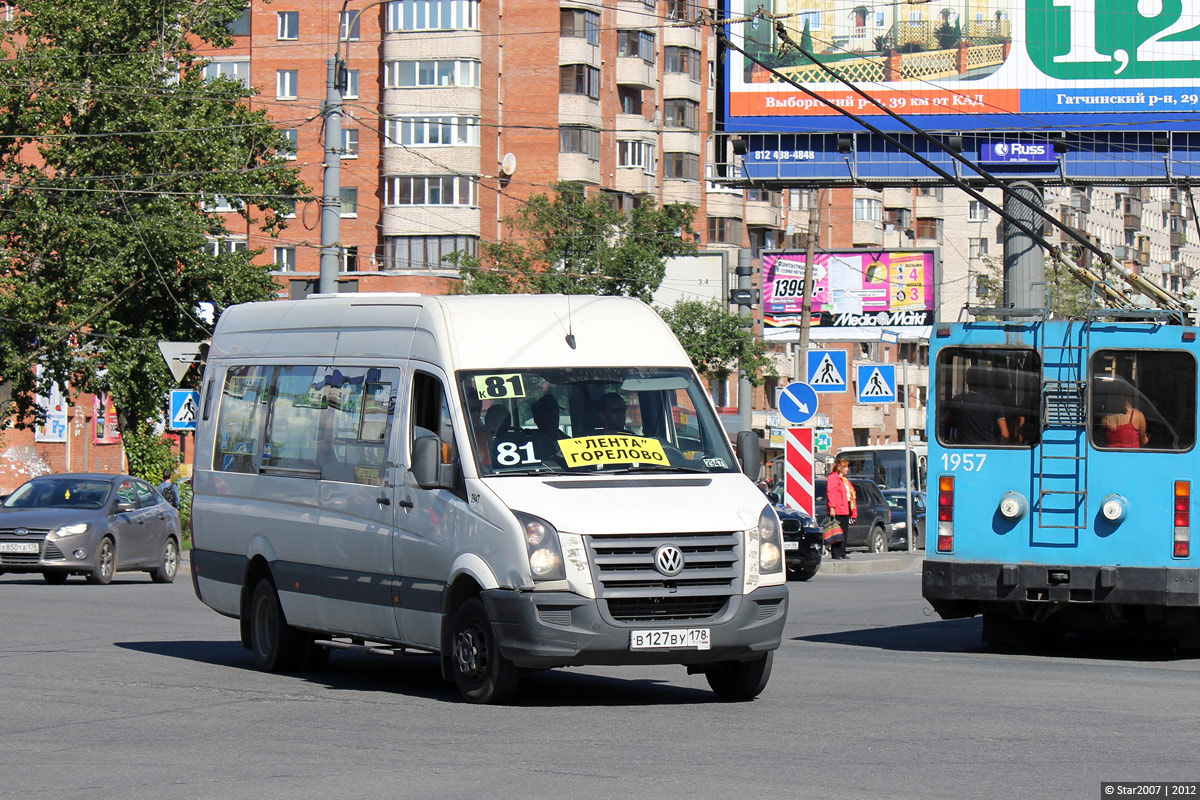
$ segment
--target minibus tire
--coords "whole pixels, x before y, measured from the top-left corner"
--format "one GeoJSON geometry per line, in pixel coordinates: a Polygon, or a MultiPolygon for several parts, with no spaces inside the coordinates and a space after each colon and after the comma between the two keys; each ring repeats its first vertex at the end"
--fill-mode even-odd
{"type": "Polygon", "coordinates": [[[520,674],[516,666],[502,656],[484,606],[479,597],[470,597],[461,604],[454,614],[451,631],[451,671],[462,696],[469,702],[480,704],[495,704],[504,702],[514,694],[520,674]]]}
{"type": "Polygon", "coordinates": [[[299,632],[287,624],[275,587],[268,577],[259,580],[253,591],[248,610],[249,617],[250,649],[257,669],[268,672],[281,672],[292,671],[299,667],[305,655],[303,638],[299,632]]]}
{"type": "Polygon", "coordinates": [[[762,692],[768,682],[772,669],[774,651],[770,651],[759,658],[751,661],[734,661],[717,664],[706,672],[705,676],[713,692],[723,700],[740,701],[752,700],[762,692]]]}

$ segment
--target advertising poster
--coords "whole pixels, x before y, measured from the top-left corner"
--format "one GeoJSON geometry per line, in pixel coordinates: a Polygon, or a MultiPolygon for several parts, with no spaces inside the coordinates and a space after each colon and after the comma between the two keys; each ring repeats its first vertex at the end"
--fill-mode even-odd
{"type": "MultiPolygon", "coordinates": [[[[817,254],[814,260],[811,335],[814,340],[879,340],[886,329],[908,340],[927,338],[935,315],[934,276],[934,255],[928,251],[850,251],[817,254]]],[[[764,253],[763,260],[763,317],[765,338],[776,340],[794,340],[801,319],[804,275],[806,267],[805,252],[764,253]]]]}
{"type": "Polygon", "coordinates": [[[121,437],[117,415],[117,411],[111,399],[110,395],[101,393],[94,396],[94,406],[93,425],[94,429],[93,442],[97,444],[111,444],[120,443],[121,437]]]}
{"type": "MultiPolygon", "coordinates": [[[[898,129],[893,121],[822,68],[826,67],[866,90],[889,109],[908,116],[927,117],[923,127],[963,130],[1028,130],[1032,120],[1046,124],[1096,126],[1113,124],[1115,115],[1139,115],[1147,123],[1169,122],[1171,130],[1197,130],[1200,114],[1200,3],[1177,0],[973,0],[944,4],[890,3],[857,6],[828,0],[775,0],[770,10],[782,17],[790,38],[815,56],[820,65],[784,45],[765,16],[735,27],[734,42],[762,62],[849,111],[876,117],[885,128],[898,129]]],[[[727,76],[729,130],[861,130],[856,123],[776,77],[736,52],[730,54],[727,76]]],[[[752,14],[761,6],[742,0],[729,0],[728,13],[733,19],[752,14]]]]}
{"type": "MultiPolygon", "coordinates": [[[[35,403],[45,414],[44,422],[35,426],[34,442],[44,443],[67,442],[67,402],[61,387],[56,383],[51,386],[49,396],[35,395],[35,403]]],[[[35,369],[40,380],[42,371],[40,366],[35,369]]]]}

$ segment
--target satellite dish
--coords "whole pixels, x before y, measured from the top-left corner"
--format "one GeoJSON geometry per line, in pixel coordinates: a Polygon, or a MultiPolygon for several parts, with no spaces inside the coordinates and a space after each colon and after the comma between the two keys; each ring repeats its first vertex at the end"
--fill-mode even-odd
{"type": "Polygon", "coordinates": [[[517,166],[517,161],[516,156],[510,152],[504,155],[501,162],[500,169],[501,173],[506,176],[510,176],[514,174],[517,166]]]}

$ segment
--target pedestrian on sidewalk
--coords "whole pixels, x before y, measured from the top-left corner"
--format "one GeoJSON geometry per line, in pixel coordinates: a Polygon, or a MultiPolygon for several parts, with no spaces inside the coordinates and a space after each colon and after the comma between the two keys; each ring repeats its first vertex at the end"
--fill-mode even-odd
{"type": "Polygon", "coordinates": [[[831,546],[831,557],[836,560],[847,558],[846,543],[850,528],[850,522],[857,517],[856,495],[854,487],[846,476],[849,471],[850,464],[847,458],[839,458],[834,461],[833,470],[827,481],[827,508],[830,515],[834,517],[842,528],[843,536],[840,541],[835,541],[831,546]]]}

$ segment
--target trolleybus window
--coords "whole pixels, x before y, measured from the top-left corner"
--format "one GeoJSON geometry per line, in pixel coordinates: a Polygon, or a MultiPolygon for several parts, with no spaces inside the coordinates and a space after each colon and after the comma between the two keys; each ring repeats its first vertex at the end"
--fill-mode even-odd
{"type": "Polygon", "coordinates": [[[1140,449],[1181,451],[1190,450],[1195,441],[1196,393],[1197,368],[1194,355],[1183,351],[1105,349],[1094,352],[1091,364],[1091,432],[1093,445],[1100,449],[1140,449]]]}
{"type": "Polygon", "coordinates": [[[1041,440],[1040,404],[1041,362],[1033,349],[948,347],[939,352],[937,363],[937,437],[942,444],[965,446],[1032,447],[1041,440]]]}

